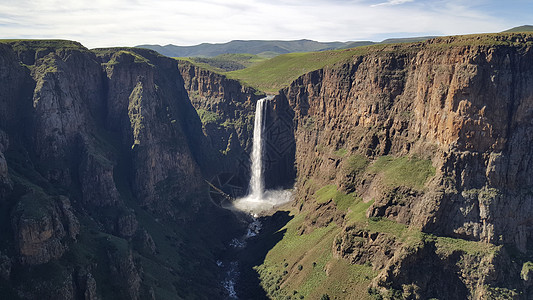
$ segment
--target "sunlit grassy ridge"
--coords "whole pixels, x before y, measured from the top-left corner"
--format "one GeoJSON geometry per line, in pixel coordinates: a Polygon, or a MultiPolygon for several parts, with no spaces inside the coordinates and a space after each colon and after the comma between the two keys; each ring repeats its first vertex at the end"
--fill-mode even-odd
{"type": "Polygon", "coordinates": [[[287,86],[293,81],[303,74],[346,60],[356,55],[362,55],[374,50],[382,49],[384,45],[370,46],[360,47],[352,49],[302,53],[293,53],[281,55],[257,64],[245,69],[226,73],[229,78],[237,79],[245,82],[257,89],[267,92],[273,93],[287,86]]]}
{"type": "MultiPolygon", "coordinates": [[[[271,299],[319,299],[325,294],[331,299],[373,299],[372,295],[368,294],[368,286],[381,270],[374,270],[370,263],[360,264],[353,264],[348,261],[333,255],[333,246],[338,240],[343,229],[339,226],[332,222],[328,226],[314,229],[311,233],[300,234],[300,229],[306,219],[306,213],[297,213],[293,211],[294,218],[279,231],[286,231],[284,237],[268,252],[263,263],[255,268],[259,275],[262,286],[271,299]]],[[[424,233],[415,228],[383,218],[366,218],[365,213],[372,202],[365,203],[361,199],[357,199],[349,206],[349,213],[346,220],[348,226],[371,233],[375,232],[386,235],[402,243],[403,247],[418,247],[426,243],[434,243],[438,256],[447,257],[455,254],[483,257],[495,255],[501,248],[492,244],[447,237],[442,237],[424,233]]],[[[333,190],[328,185],[325,190],[333,190]]]]}
{"type": "Polygon", "coordinates": [[[330,199],[334,201],[338,209],[344,211],[353,203],[356,198],[356,196],[354,193],[348,194],[338,191],[337,186],[332,184],[333,185],[328,185],[316,191],[314,195],[317,203],[325,203],[330,200],[330,199]]]}
{"type": "Polygon", "coordinates": [[[53,40],[21,39],[0,39],[0,43],[10,44],[12,48],[16,51],[23,50],[34,50],[50,48],[57,49],[85,49],[85,47],[78,42],[67,40],[53,40]]]}
{"type": "MultiPolygon", "coordinates": [[[[365,202],[356,192],[346,193],[335,184],[317,186],[311,178],[305,185],[312,190],[311,201],[318,205],[331,201],[338,210],[345,213],[344,221],[340,224],[332,221],[326,225],[309,230],[309,222],[314,216],[316,206],[300,211],[292,210],[294,218],[278,231],[284,233],[283,238],[270,250],[261,264],[255,268],[260,277],[261,285],[271,299],[320,299],[325,295],[331,299],[373,299],[374,295],[369,294],[368,286],[381,270],[373,269],[371,261],[353,264],[348,260],[338,257],[338,247],[342,247],[345,236],[359,231],[383,235],[400,244],[394,251],[399,251],[434,245],[437,255],[445,260],[452,255],[458,255],[462,257],[490,257],[496,255],[501,247],[488,243],[464,240],[459,238],[445,237],[423,232],[418,228],[399,223],[384,217],[367,217],[367,210],[373,205],[374,200],[365,202]]],[[[337,156],[348,161],[345,172],[366,176],[378,175],[383,180],[384,188],[393,189],[402,186],[423,192],[427,181],[436,174],[431,161],[412,157],[402,157],[384,156],[372,161],[361,155],[353,154],[349,155],[346,151],[336,151],[337,156]]],[[[359,247],[372,247],[366,239],[355,237],[360,239],[359,247]]]]}
{"type": "Polygon", "coordinates": [[[435,175],[435,170],[430,160],[425,160],[416,158],[400,157],[398,158],[390,156],[382,156],[377,159],[368,169],[369,172],[374,173],[380,173],[384,174],[384,179],[386,184],[392,186],[399,186],[401,185],[416,189],[422,189],[426,183],[427,179],[435,175]]]}
{"type": "Polygon", "coordinates": [[[249,67],[264,61],[268,59],[267,57],[263,57],[258,55],[250,54],[222,54],[217,56],[209,58],[199,57],[179,57],[175,59],[182,60],[190,62],[198,66],[212,71],[217,73],[221,73],[231,71],[240,70],[249,67]]]}

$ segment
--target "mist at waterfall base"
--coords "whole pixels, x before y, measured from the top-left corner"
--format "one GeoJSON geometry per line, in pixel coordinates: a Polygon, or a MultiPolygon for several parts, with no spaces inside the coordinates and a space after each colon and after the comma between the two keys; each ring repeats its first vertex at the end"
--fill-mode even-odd
{"type": "Polygon", "coordinates": [[[265,192],[257,198],[252,195],[247,196],[243,198],[238,199],[233,202],[233,206],[237,209],[243,211],[256,215],[258,215],[290,201],[291,201],[292,197],[292,192],[289,190],[271,190],[265,192]]]}
{"type": "Polygon", "coordinates": [[[288,190],[264,190],[263,167],[263,158],[264,132],[266,103],[274,98],[272,96],[268,96],[257,101],[254,124],[253,140],[251,160],[251,176],[249,188],[249,193],[246,197],[235,200],[233,203],[234,208],[256,215],[290,201],[292,196],[292,192],[288,190]]]}

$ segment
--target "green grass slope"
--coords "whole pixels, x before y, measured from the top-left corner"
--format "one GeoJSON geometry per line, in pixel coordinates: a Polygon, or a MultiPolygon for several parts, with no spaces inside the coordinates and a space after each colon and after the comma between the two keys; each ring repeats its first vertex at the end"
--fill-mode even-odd
{"type": "Polygon", "coordinates": [[[533,31],[533,25],[522,25],[524,26],[520,26],[509,29],[505,31],[502,32],[506,33],[521,32],[529,32],[533,31]]]}
{"type": "Polygon", "coordinates": [[[271,57],[266,57],[259,55],[242,53],[240,54],[222,54],[211,58],[199,57],[176,58],[180,60],[185,60],[199,66],[210,70],[219,73],[244,69],[264,61],[271,57]]]}
{"type": "Polygon", "coordinates": [[[45,40],[11,39],[0,39],[0,44],[6,44],[10,46],[15,52],[20,53],[25,53],[32,52],[37,53],[43,51],[55,51],[59,49],[70,50],[76,49],[82,51],[88,51],[88,49],[78,42],[66,40],[45,40]]]}
{"type": "Polygon", "coordinates": [[[380,46],[373,48],[366,46],[352,49],[342,50],[336,50],[317,52],[297,53],[293,53],[277,56],[271,59],[257,64],[245,69],[226,73],[229,78],[240,80],[257,89],[265,92],[274,93],[287,86],[293,81],[303,74],[346,60],[356,55],[361,55],[371,50],[377,50],[380,46]]]}

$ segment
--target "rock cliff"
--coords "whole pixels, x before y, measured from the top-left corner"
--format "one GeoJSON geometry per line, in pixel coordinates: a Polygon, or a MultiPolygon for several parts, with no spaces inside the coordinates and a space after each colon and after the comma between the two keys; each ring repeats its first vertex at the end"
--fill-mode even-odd
{"type": "MultiPolygon", "coordinates": [[[[256,101],[266,96],[262,93],[224,76],[194,65],[186,61],[179,61],[179,68],[184,81],[184,87],[188,92],[189,98],[202,120],[203,130],[207,143],[202,143],[202,147],[196,146],[195,152],[204,153],[203,168],[211,182],[228,194],[234,196],[242,196],[247,192],[250,175],[250,156],[251,152],[256,101]]],[[[293,186],[295,174],[294,163],[294,153],[295,147],[292,121],[293,117],[291,108],[285,110],[275,107],[276,103],[270,103],[268,107],[265,128],[266,135],[265,144],[268,149],[265,152],[265,186],[270,189],[283,188],[289,188],[293,186]]]]}
{"type": "Polygon", "coordinates": [[[76,42],[62,41],[0,41],[0,192],[2,244],[0,242],[2,278],[0,289],[12,298],[37,299],[162,299],[218,297],[221,289],[216,282],[216,265],[212,257],[214,252],[237,226],[231,215],[217,208],[209,201],[208,186],[203,180],[205,152],[193,152],[193,148],[203,144],[202,123],[190,101],[176,61],[148,50],[123,48],[88,50],[76,42]],[[221,219],[227,226],[206,230],[221,219]]]}
{"type": "Polygon", "coordinates": [[[202,129],[205,140],[195,145],[195,152],[202,155],[202,166],[205,176],[214,184],[228,194],[235,196],[241,196],[247,192],[247,184],[250,176],[249,172],[250,160],[249,155],[252,143],[255,102],[266,95],[241,85],[238,81],[229,79],[224,76],[199,67],[185,61],[179,61],[179,69],[184,81],[184,87],[187,91],[189,99],[197,111],[202,123],[202,129]]]}
{"type": "Polygon", "coordinates": [[[294,133],[296,149],[297,190],[301,213],[306,216],[301,233],[312,232],[314,228],[327,226],[338,218],[332,213],[325,217],[327,206],[315,202],[333,200],[344,217],[344,233],[339,233],[333,246],[333,254],[357,264],[371,264],[373,269],[381,272],[373,281],[372,293],[381,293],[381,297],[464,299],[487,299],[500,292],[511,298],[526,299],[532,292],[519,277],[521,267],[529,258],[533,240],[531,215],[533,202],[530,190],[533,169],[531,163],[533,88],[533,36],[525,34],[435,38],[421,43],[375,47],[365,55],[355,56],[348,61],[303,75],[282,91],[274,100],[278,107],[290,107],[294,116],[294,133]],[[475,253],[460,247],[454,248],[448,244],[453,242],[471,244],[475,253]],[[355,203],[346,210],[341,201],[354,198],[355,203]],[[434,264],[426,270],[417,268],[421,264],[434,264]],[[385,225],[398,231],[387,232],[385,225]],[[353,198],[342,198],[340,194],[347,194],[353,198]],[[421,236],[415,237],[413,232],[421,232],[421,236]]]}

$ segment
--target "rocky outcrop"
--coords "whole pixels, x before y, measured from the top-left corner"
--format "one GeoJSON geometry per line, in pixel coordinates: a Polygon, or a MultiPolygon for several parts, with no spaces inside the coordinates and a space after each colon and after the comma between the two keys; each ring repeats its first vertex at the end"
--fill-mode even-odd
{"type": "Polygon", "coordinates": [[[0,199],[5,198],[12,187],[12,184],[9,178],[7,162],[3,153],[6,151],[9,145],[9,141],[6,133],[0,130],[0,199]]]}
{"type": "Polygon", "coordinates": [[[177,68],[177,62],[149,51],[138,49],[130,51],[118,49],[114,51],[104,51],[99,54],[108,77],[107,104],[108,117],[107,122],[110,129],[119,133],[122,138],[123,148],[128,147],[133,165],[133,173],[134,188],[141,204],[169,214],[169,201],[183,202],[185,196],[194,192],[203,186],[200,170],[190,149],[186,134],[195,123],[199,129],[199,120],[186,97],[186,92],[180,84],[180,74],[177,68]]]}
{"type": "Polygon", "coordinates": [[[22,197],[13,214],[12,222],[21,262],[24,264],[42,264],[54,259],[60,258],[68,248],[68,240],[76,240],[80,228],[79,221],[73,213],[69,199],[62,196],[51,198],[37,191],[31,191],[22,197]]]}
{"type": "Polygon", "coordinates": [[[139,243],[141,245],[140,250],[150,254],[154,255],[158,252],[157,247],[154,241],[152,236],[145,230],[141,230],[137,231],[137,235],[135,237],[135,241],[139,243]]]}
{"type": "Polygon", "coordinates": [[[333,255],[347,260],[354,264],[364,265],[365,264],[371,264],[377,270],[381,270],[388,264],[390,259],[394,256],[395,251],[401,248],[402,244],[393,236],[387,234],[376,232],[370,232],[357,228],[353,225],[348,225],[343,228],[336,238],[333,247],[333,255]]]}
{"type": "Polygon", "coordinates": [[[92,146],[85,144],[86,151],[84,151],[79,171],[79,176],[81,180],[81,185],[83,198],[83,202],[91,206],[99,207],[112,206],[116,206],[122,204],[119,193],[115,185],[113,174],[115,163],[97,151],[88,149],[92,146]]]}
{"type": "Polygon", "coordinates": [[[76,283],[77,294],[79,299],[88,300],[95,300],[99,299],[97,292],[96,282],[91,272],[84,269],[80,269],[76,275],[76,280],[75,285],[76,283]]]}
{"type": "Polygon", "coordinates": [[[11,273],[13,264],[12,259],[6,255],[0,253],[0,276],[3,280],[8,281],[10,278],[11,273]]]}
{"type": "Polygon", "coordinates": [[[133,211],[128,212],[130,213],[126,213],[120,216],[117,223],[118,231],[119,235],[125,237],[130,237],[134,236],[138,228],[138,222],[133,211]]]}
{"type": "Polygon", "coordinates": [[[41,171],[50,182],[70,186],[72,178],[70,163],[76,158],[72,157],[80,136],[88,136],[87,132],[94,126],[90,113],[101,107],[103,84],[101,78],[100,66],[93,54],[87,51],[79,50],[60,49],[51,52],[36,60],[35,64],[32,70],[32,76],[35,81],[35,89],[33,95],[33,135],[35,154],[41,171]]]}
{"type": "Polygon", "coordinates": [[[133,261],[133,257],[131,251],[126,254],[117,251],[112,252],[108,252],[108,256],[111,263],[110,269],[112,274],[112,278],[118,278],[118,283],[121,288],[121,290],[126,292],[126,299],[140,299],[140,294],[141,278],[137,269],[133,261]]]}

